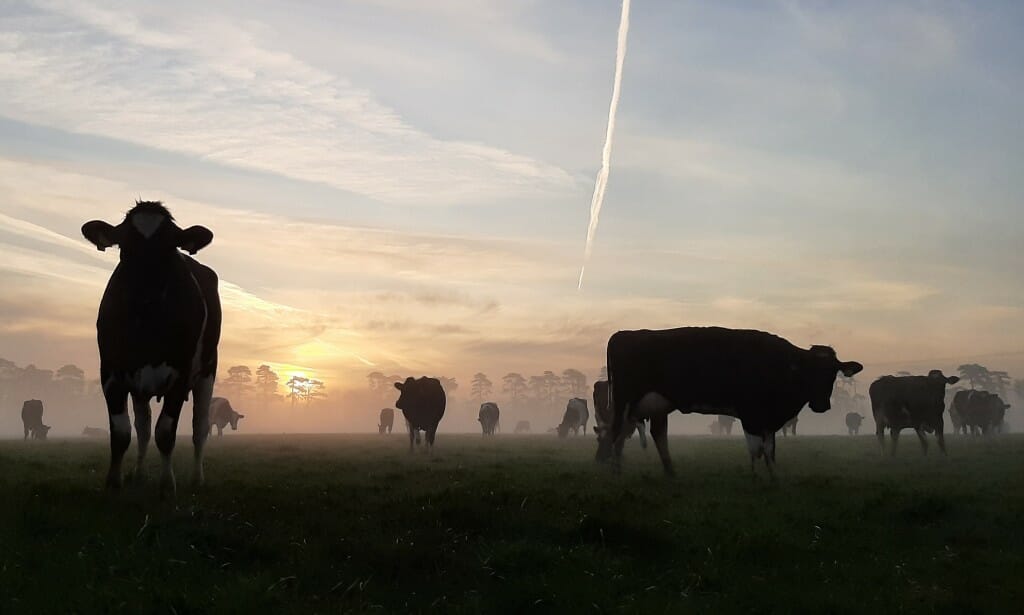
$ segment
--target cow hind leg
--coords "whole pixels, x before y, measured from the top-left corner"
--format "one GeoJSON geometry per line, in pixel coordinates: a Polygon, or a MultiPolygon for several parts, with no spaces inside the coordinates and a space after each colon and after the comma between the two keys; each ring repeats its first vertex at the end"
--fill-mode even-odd
{"type": "Polygon", "coordinates": [[[411,424],[408,428],[409,444],[409,452],[412,453],[414,449],[414,440],[416,439],[416,435],[414,435],[414,430],[411,424]]]}
{"type": "Polygon", "coordinates": [[[636,424],[636,429],[640,442],[641,448],[645,450],[647,449],[646,425],[643,421],[638,421],[636,424]]]}
{"type": "Polygon", "coordinates": [[[425,438],[426,443],[428,452],[432,452],[434,444],[436,432],[436,425],[434,428],[426,431],[425,438]]]}
{"type": "Polygon", "coordinates": [[[113,384],[108,388],[103,389],[108,412],[110,436],[110,443],[111,459],[105,486],[110,489],[119,489],[122,485],[122,463],[123,457],[130,445],[131,439],[131,422],[127,409],[128,392],[113,384]]]}
{"type": "Polygon", "coordinates": [[[764,454],[764,441],[763,437],[752,433],[745,432],[745,436],[750,457],[751,472],[756,476],[756,469],[755,464],[756,460],[764,454]]]}
{"type": "Polygon", "coordinates": [[[900,430],[894,427],[890,428],[892,442],[891,447],[890,455],[894,457],[896,454],[898,445],[900,430]]]}
{"type": "Polygon", "coordinates": [[[776,460],[776,449],[775,432],[765,432],[763,435],[764,449],[764,458],[771,482],[775,482],[776,478],[774,469],[776,460]]]}
{"type": "Polygon", "coordinates": [[[675,472],[673,466],[669,453],[667,442],[667,427],[668,421],[667,414],[660,414],[651,417],[650,422],[651,422],[650,431],[662,462],[664,471],[667,476],[674,476],[675,472]]]}
{"type": "Polygon", "coordinates": [[[132,478],[133,482],[141,482],[145,480],[144,463],[152,433],[152,417],[149,398],[139,395],[132,395],[132,406],[135,417],[135,427],[137,438],[137,461],[132,478]]]}
{"type": "Polygon", "coordinates": [[[876,422],[876,436],[883,456],[885,452],[885,425],[880,422],[876,422]]]}
{"type": "Polygon", "coordinates": [[[214,373],[202,378],[193,389],[193,404],[192,437],[194,448],[194,462],[192,480],[194,487],[199,487],[205,482],[203,463],[204,448],[210,432],[209,416],[215,378],[214,373]]]}
{"type": "Polygon", "coordinates": [[[160,493],[162,498],[169,497],[173,498],[176,494],[176,484],[172,464],[172,456],[175,443],[178,423],[185,398],[184,392],[176,392],[165,396],[161,412],[156,424],[154,436],[157,447],[161,454],[161,470],[160,493]]]}

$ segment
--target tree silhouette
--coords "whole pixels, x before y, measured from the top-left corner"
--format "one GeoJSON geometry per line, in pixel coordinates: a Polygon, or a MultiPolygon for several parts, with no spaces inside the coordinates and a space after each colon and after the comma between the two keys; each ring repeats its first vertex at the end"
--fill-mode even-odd
{"type": "Polygon", "coordinates": [[[972,389],[980,387],[984,389],[990,385],[991,381],[991,374],[987,368],[979,364],[964,364],[957,368],[961,378],[968,381],[972,389]]]}
{"type": "Polygon", "coordinates": [[[585,374],[578,370],[570,368],[562,371],[562,381],[568,394],[572,397],[581,397],[586,393],[587,381],[585,374]]]}
{"type": "Polygon", "coordinates": [[[58,369],[55,375],[60,387],[66,392],[73,396],[78,396],[83,394],[85,388],[84,385],[85,374],[82,369],[72,364],[67,364],[58,369]]]}
{"type": "Polygon", "coordinates": [[[471,396],[479,402],[481,402],[486,398],[490,397],[493,387],[492,383],[483,372],[478,372],[473,377],[471,383],[471,396]]]}
{"type": "Polygon", "coordinates": [[[503,377],[503,390],[509,397],[512,401],[517,401],[525,394],[527,387],[527,381],[520,373],[510,373],[503,377]]]}
{"type": "Polygon", "coordinates": [[[548,403],[552,403],[559,396],[562,391],[562,379],[552,371],[545,371],[542,376],[544,382],[545,392],[545,398],[548,403]]]}
{"type": "Polygon", "coordinates": [[[224,382],[224,387],[234,394],[240,395],[245,393],[250,388],[253,377],[249,366],[240,365],[230,367],[227,371],[228,375],[224,382]]]}
{"type": "Polygon", "coordinates": [[[459,385],[458,384],[455,378],[442,377],[438,377],[440,384],[446,395],[450,397],[453,396],[459,385]]]}
{"type": "Polygon", "coordinates": [[[991,388],[991,391],[1005,397],[1012,383],[1012,381],[1007,372],[1003,371],[989,371],[990,380],[989,384],[991,388]]]}
{"type": "Polygon", "coordinates": [[[256,369],[255,384],[256,388],[260,396],[264,408],[266,408],[268,401],[276,396],[279,382],[279,376],[272,369],[269,365],[262,364],[256,369]]]}

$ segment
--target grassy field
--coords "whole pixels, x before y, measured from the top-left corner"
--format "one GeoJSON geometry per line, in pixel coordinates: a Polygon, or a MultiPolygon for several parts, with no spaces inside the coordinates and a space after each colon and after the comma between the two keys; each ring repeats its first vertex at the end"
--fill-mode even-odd
{"type": "MultiPolygon", "coordinates": [[[[1009,613],[1024,609],[1024,437],[1011,436],[988,441],[951,438],[949,458],[922,458],[912,436],[894,460],[880,457],[873,437],[797,437],[779,441],[780,481],[752,480],[742,439],[672,438],[678,478],[663,479],[654,449],[644,453],[630,440],[621,476],[594,464],[592,437],[559,443],[553,436],[514,437],[440,434],[435,454],[408,454],[403,436],[232,436],[211,442],[207,465],[208,485],[197,494],[182,485],[175,504],[158,502],[156,482],[107,495],[100,489],[108,458],[103,441],[0,442],[0,613],[68,612],[161,613],[238,612],[620,612],[1009,613]]],[[[190,442],[183,436],[176,456],[179,481],[189,476],[190,442]]],[[[154,455],[150,476],[159,472],[154,455]]]]}

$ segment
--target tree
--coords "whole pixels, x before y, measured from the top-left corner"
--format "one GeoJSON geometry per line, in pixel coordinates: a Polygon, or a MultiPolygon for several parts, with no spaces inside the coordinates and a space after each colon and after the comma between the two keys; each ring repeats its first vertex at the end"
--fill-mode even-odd
{"type": "Polygon", "coordinates": [[[478,372],[473,377],[471,384],[471,395],[478,403],[482,403],[484,399],[490,397],[493,387],[492,383],[485,374],[478,372]]]}
{"type": "Polygon", "coordinates": [[[291,401],[291,406],[294,408],[296,401],[305,399],[307,389],[310,385],[310,379],[303,376],[293,375],[285,384],[289,391],[287,396],[291,401]]]}
{"type": "Polygon", "coordinates": [[[229,389],[233,394],[241,395],[249,389],[253,378],[251,370],[248,366],[240,365],[230,367],[227,371],[228,376],[224,382],[225,388],[229,389]]]}
{"type": "Polygon", "coordinates": [[[580,397],[586,394],[587,381],[586,376],[582,371],[570,368],[562,371],[562,381],[568,393],[571,397],[580,397]]]}
{"type": "Polygon", "coordinates": [[[546,400],[550,403],[554,401],[562,392],[562,382],[561,378],[551,371],[545,371],[542,376],[545,387],[545,394],[546,400]]]}
{"type": "Polygon", "coordinates": [[[442,377],[438,377],[438,379],[442,388],[446,394],[446,396],[454,396],[454,392],[458,389],[458,384],[455,378],[442,377]]]}
{"type": "Polygon", "coordinates": [[[981,365],[977,364],[964,364],[957,368],[961,378],[969,382],[972,389],[980,387],[984,389],[990,385],[991,379],[991,374],[988,369],[981,365]]]}
{"type": "Polygon", "coordinates": [[[388,386],[387,377],[381,372],[375,371],[368,374],[367,378],[370,391],[382,395],[385,393],[388,386]]]}
{"type": "Polygon", "coordinates": [[[279,377],[272,369],[269,365],[262,364],[256,369],[255,385],[265,408],[269,399],[273,398],[277,393],[279,377]]]}
{"type": "Polygon", "coordinates": [[[525,394],[527,387],[527,381],[520,373],[509,373],[503,377],[503,392],[507,394],[512,401],[517,401],[525,394]]]}
{"type": "Polygon", "coordinates": [[[56,378],[62,388],[67,392],[74,396],[80,396],[84,391],[84,384],[85,374],[82,369],[72,364],[67,364],[58,369],[56,373],[56,378]]]}
{"type": "Polygon", "coordinates": [[[992,391],[1004,397],[1006,396],[1007,392],[1011,385],[1012,381],[1007,372],[1003,371],[992,371],[989,373],[990,379],[989,383],[992,391]]]}

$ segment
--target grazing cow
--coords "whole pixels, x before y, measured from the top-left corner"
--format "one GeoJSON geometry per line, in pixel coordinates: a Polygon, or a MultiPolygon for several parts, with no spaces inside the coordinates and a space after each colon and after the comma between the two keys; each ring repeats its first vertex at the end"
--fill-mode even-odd
{"type": "Polygon", "coordinates": [[[878,441],[884,454],[884,430],[889,427],[892,441],[891,454],[895,456],[900,430],[907,428],[914,429],[920,441],[923,454],[927,454],[928,445],[925,436],[926,431],[935,433],[939,448],[945,454],[943,415],[945,407],[945,389],[948,384],[954,384],[960,380],[957,376],[946,377],[940,370],[931,370],[927,376],[883,376],[872,382],[869,391],[878,441]]]}
{"type": "Polygon", "coordinates": [[[105,438],[109,436],[109,432],[105,429],[86,426],[83,430],[82,435],[86,437],[105,438]]]}
{"type": "Polygon", "coordinates": [[[972,390],[958,390],[954,395],[953,399],[950,404],[948,410],[954,434],[958,434],[963,433],[965,436],[968,432],[967,426],[963,419],[972,390]]]}
{"type": "Polygon", "coordinates": [[[46,440],[50,426],[44,425],[42,421],[42,417],[44,409],[42,402],[36,399],[24,401],[21,413],[24,430],[24,439],[28,439],[31,434],[32,439],[46,440]]]}
{"type": "Polygon", "coordinates": [[[609,340],[606,352],[614,420],[599,442],[598,460],[614,456],[616,468],[620,463],[624,433],[630,418],[650,418],[650,430],[666,473],[674,474],[667,446],[667,421],[669,413],[677,409],[684,413],[725,414],[739,419],[746,435],[752,470],[756,459],[763,456],[770,474],[774,477],[775,433],[808,403],[814,412],[826,412],[830,407],[830,399],[837,372],[850,376],[862,371],[862,365],[855,362],[840,362],[832,348],[823,345],[801,350],[783,338],[765,332],[714,327],[687,327],[667,330],[618,331],[609,340]]]}
{"type": "Polygon", "coordinates": [[[783,436],[787,436],[787,432],[792,435],[796,436],[796,428],[798,421],[798,417],[794,416],[791,420],[788,421],[782,426],[781,431],[783,436]]]}
{"type": "Polygon", "coordinates": [[[400,395],[395,404],[397,408],[401,409],[406,419],[409,432],[409,451],[413,451],[413,442],[419,443],[419,431],[424,431],[428,450],[432,450],[438,425],[444,414],[446,403],[446,395],[438,379],[426,377],[415,379],[409,376],[404,383],[394,383],[395,388],[400,391],[400,395]]]}
{"type": "Polygon", "coordinates": [[[854,412],[848,412],[845,418],[845,421],[849,435],[858,435],[860,427],[864,418],[861,414],[854,412]]]}
{"type": "Polygon", "coordinates": [[[524,433],[528,433],[531,431],[530,422],[528,421],[522,420],[517,422],[514,431],[515,434],[524,433]]]}
{"type": "Polygon", "coordinates": [[[983,434],[987,435],[994,431],[1001,432],[1006,410],[1010,407],[999,395],[981,390],[959,391],[954,399],[954,406],[959,398],[962,406],[956,411],[960,415],[965,434],[969,428],[971,435],[983,434]],[[960,394],[966,394],[962,398],[960,394]]]}
{"type": "Polygon", "coordinates": [[[181,409],[191,393],[193,402],[192,439],[194,446],[193,484],[203,483],[203,449],[209,433],[209,413],[216,373],[222,317],[216,272],[183,253],[194,254],[212,242],[213,233],[202,225],[181,229],[160,202],[137,202],[117,227],[97,219],[83,224],[82,234],[101,251],[116,245],[120,247],[120,262],[113,271],[100,303],[97,322],[101,382],[109,416],[111,460],[106,482],[108,488],[118,488],[122,485],[121,464],[131,440],[131,421],[127,412],[127,398],[131,396],[138,442],[137,479],[143,479],[144,458],[150,440],[151,424],[150,398],[164,401],[155,429],[155,440],[162,457],[161,496],[174,496],[176,488],[171,461],[181,409]]]}
{"type": "Polygon", "coordinates": [[[570,430],[575,435],[579,435],[583,422],[589,415],[587,408],[586,401],[580,398],[573,398],[568,401],[562,421],[556,428],[559,438],[566,438],[570,430]]]}
{"type": "Polygon", "coordinates": [[[219,397],[215,397],[211,399],[210,410],[210,424],[211,430],[216,425],[218,438],[223,435],[223,430],[229,423],[232,430],[237,430],[239,419],[245,418],[245,415],[239,413],[234,410],[226,398],[219,397]]]}
{"type": "Polygon", "coordinates": [[[478,420],[481,424],[482,430],[484,436],[493,435],[500,425],[499,420],[500,414],[499,407],[494,402],[485,402],[480,407],[478,420]]]}
{"type": "MultiPolygon", "coordinates": [[[[595,407],[595,423],[594,430],[599,440],[603,430],[610,426],[612,421],[611,408],[609,404],[609,388],[608,381],[601,380],[594,383],[593,396],[595,407]]],[[[642,450],[647,448],[646,427],[643,421],[630,420],[626,427],[626,439],[631,438],[635,430],[639,437],[642,450]]]]}
{"type": "Polygon", "coordinates": [[[391,408],[384,408],[380,410],[378,430],[379,428],[379,434],[390,434],[392,433],[394,418],[394,410],[391,408]]]}

